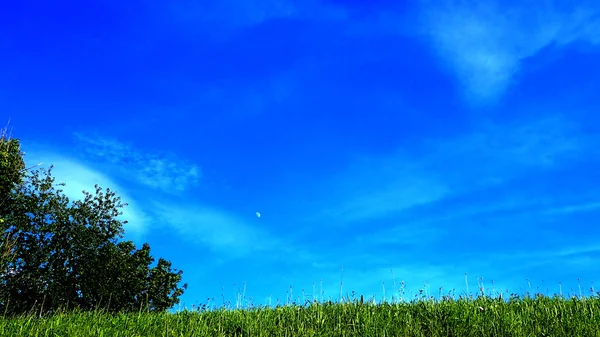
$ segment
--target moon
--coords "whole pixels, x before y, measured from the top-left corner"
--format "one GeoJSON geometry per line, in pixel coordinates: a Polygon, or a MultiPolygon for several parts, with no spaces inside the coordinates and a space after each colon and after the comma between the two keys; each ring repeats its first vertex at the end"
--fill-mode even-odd
{"type": "Polygon", "coordinates": [[[256,215],[259,219],[261,216],[262,215],[258,212],[256,212],[256,215]]]}

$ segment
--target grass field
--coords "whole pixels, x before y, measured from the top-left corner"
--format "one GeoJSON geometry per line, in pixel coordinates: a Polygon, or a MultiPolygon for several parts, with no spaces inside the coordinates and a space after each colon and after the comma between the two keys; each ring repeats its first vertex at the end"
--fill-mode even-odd
{"type": "Polygon", "coordinates": [[[89,336],[265,336],[421,336],[425,337],[446,336],[546,336],[585,337],[600,336],[600,298],[597,293],[590,296],[573,296],[569,298],[561,295],[548,296],[537,294],[520,296],[513,294],[507,298],[486,296],[482,293],[478,296],[443,296],[438,299],[416,298],[408,302],[387,302],[375,303],[371,300],[344,298],[335,303],[330,301],[298,303],[275,307],[251,307],[239,309],[218,308],[214,309],[200,308],[172,313],[150,313],[142,311],[138,313],[110,315],[101,311],[60,313],[41,318],[34,314],[16,318],[0,318],[0,336],[70,336],[74,337],[89,336]]]}

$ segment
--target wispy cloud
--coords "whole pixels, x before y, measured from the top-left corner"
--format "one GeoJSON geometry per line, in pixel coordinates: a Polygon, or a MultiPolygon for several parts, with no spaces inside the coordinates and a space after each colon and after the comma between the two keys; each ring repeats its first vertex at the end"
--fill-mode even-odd
{"type": "Polygon", "coordinates": [[[182,0],[171,3],[170,6],[172,12],[178,20],[198,24],[217,24],[237,27],[241,27],[256,24],[268,19],[289,17],[298,13],[299,8],[293,3],[289,1],[274,0],[264,1],[258,4],[252,2],[234,1],[211,1],[197,2],[182,0]]]}
{"type": "Polygon", "coordinates": [[[326,184],[328,200],[323,201],[327,207],[317,216],[333,218],[340,223],[377,219],[409,210],[414,207],[435,203],[447,198],[506,183],[537,170],[557,169],[579,159],[593,149],[598,140],[578,132],[580,126],[559,114],[536,120],[522,120],[500,124],[488,124],[475,131],[440,140],[426,140],[422,147],[423,155],[409,154],[402,151],[386,156],[366,156],[335,176],[326,184]]]}
{"type": "Polygon", "coordinates": [[[141,238],[146,235],[151,222],[149,216],[140,205],[138,201],[130,196],[125,188],[117,184],[108,176],[82,163],[76,159],[46,151],[41,152],[35,150],[28,151],[25,158],[28,164],[35,162],[35,163],[44,162],[43,167],[49,167],[50,164],[53,165],[52,175],[55,179],[55,183],[65,183],[65,186],[60,187],[64,193],[71,201],[76,200],[81,200],[84,196],[82,190],[95,194],[95,185],[97,184],[105,190],[108,189],[115,192],[121,198],[121,202],[129,204],[120,210],[124,213],[118,219],[129,221],[124,227],[126,236],[136,240],[141,238]]]}
{"type": "Polygon", "coordinates": [[[252,82],[240,81],[242,83],[226,83],[222,85],[213,85],[209,88],[199,93],[194,101],[183,110],[195,115],[198,111],[212,111],[217,114],[227,116],[228,118],[235,118],[259,115],[281,106],[293,96],[294,90],[299,90],[298,85],[292,77],[293,74],[289,72],[282,72],[277,75],[256,80],[252,82]]]}
{"type": "Polygon", "coordinates": [[[599,140],[580,132],[581,126],[577,123],[563,115],[556,114],[537,119],[519,119],[499,124],[486,124],[476,131],[438,142],[429,142],[430,155],[422,161],[425,167],[438,167],[445,176],[445,180],[453,186],[464,186],[466,180],[470,189],[502,183],[532,170],[558,168],[580,158],[593,148],[599,140]]]}
{"type": "MultiPolygon", "coordinates": [[[[392,220],[380,222],[376,230],[365,231],[353,239],[358,245],[372,247],[372,251],[376,252],[383,247],[417,247],[424,249],[436,247],[460,233],[475,233],[485,228],[486,234],[480,236],[479,240],[492,242],[501,237],[511,240],[511,233],[525,231],[533,235],[537,232],[548,236],[548,241],[555,233],[555,229],[544,227],[545,223],[555,221],[556,216],[580,215],[585,212],[597,212],[600,207],[593,192],[579,193],[552,193],[545,188],[540,191],[537,184],[548,179],[555,170],[562,171],[574,162],[586,157],[598,141],[578,131],[578,126],[559,116],[524,123],[508,123],[490,126],[480,133],[471,133],[429,144],[426,158],[402,156],[388,158],[388,165],[394,162],[415,167],[415,171],[437,178],[438,186],[445,186],[446,193],[421,204],[399,211],[392,220]],[[525,223],[529,225],[525,228],[521,225],[525,223]]],[[[386,216],[383,212],[374,212],[382,207],[378,205],[373,210],[371,221],[386,216]]],[[[426,193],[427,188],[412,194],[426,193]]]]}
{"type": "Polygon", "coordinates": [[[592,1],[576,1],[561,7],[554,1],[545,1],[532,3],[518,2],[507,8],[507,3],[500,1],[423,1],[422,20],[423,28],[439,55],[458,78],[463,87],[470,102],[477,104],[493,102],[507,90],[518,74],[523,60],[534,55],[544,48],[552,45],[561,46],[577,40],[589,43],[598,43],[600,34],[600,4],[592,1]]]}
{"type": "Polygon", "coordinates": [[[419,205],[435,202],[449,193],[447,186],[440,182],[425,175],[399,169],[390,171],[382,170],[375,165],[363,169],[352,178],[342,178],[346,187],[340,187],[343,195],[341,204],[326,209],[319,215],[334,219],[341,224],[347,224],[352,222],[379,218],[392,215],[397,212],[419,205]],[[367,177],[362,179],[358,177],[367,177]]]}
{"type": "Polygon", "coordinates": [[[258,224],[265,220],[259,219],[253,214],[243,217],[227,211],[200,204],[193,204],[188,201],[182,203],[154,202],[152,208],[156,223],[162,223],[173,228],[186,240],[203,245],[224,256],[235,257],[241,257],[253,252],[270,251],[282,246],[280,241],[258,224]]]}
{"type": "Polygon", "coordinates": [[[600,211],[600,202],[596,201],[597,202],[588,202],[557,207],[552,208],[544,212],[546,214],[568,214],[580,212],[585,212],[600,211]]]}
{"type": "Polygon", "coordinates": [[[116,140],[95,135],[91,136],[76,132],[74,135],[85,155],[90,158],[112,164],[116,171],[144,185],[167,192],[182,192],[199,184],[202,174],[200,169],[197,165],[188,163],[171,154],[160,154],[148,153],[116,140]]]}
{"type": "MultiPolygon", "coordinates": [[[[598,200],[590,197],[595,193],[588,193],[574,198],[568,195],[559,194],[543,195],[545,193],[526,193],[510,189],[501,193],[496,190],[489,190],[485,193],[474,194],[466,198],[461,202],[451,202],[447,205],[429,205],[413,212],[409,212],[394,220],[392,225],[388,227],[381,226],[376,230],[356,237],[356,242],[362,246],[366,245],[373,247],[391,245],[389,244],[416,247],[431,247],[441,244],[451,236],[482,230],[482,223],[486,223],[486,232],[498,228],[487,219],[495,219],[499,223],[504,223],[503,228],[507,236],[518,231],[525,231],[521,224],[529,223],[527,232],[552,233],[546,239],[550,241],[555,229],[542,225],[551,222],[556,221],[557,217],[566,217],[600,211],[600,202],[590,200],[598,200]]],[[[526,254],[536,254],[529,250],[526,254]]]]}
{"type": "Polygon", "coordinates": [[[221,1],[205,1],[199,2],[187,0],[181,0],[170,3],[168,12],[176,21],[203,29],[203,35],[219,35],[228,34],[235,30],[263,23],[264,21],[276,19],[343,19],[347,17],[343,9],[333,6],[329,6],[320,1],[312,1],[269,0],[260,2],[227,0],[221,1]]]}

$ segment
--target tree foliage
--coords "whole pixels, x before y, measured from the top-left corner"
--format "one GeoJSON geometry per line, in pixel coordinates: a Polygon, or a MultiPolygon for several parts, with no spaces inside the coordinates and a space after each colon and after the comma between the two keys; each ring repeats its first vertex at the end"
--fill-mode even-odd
{"type": "MultiPolygon", "coordinates": [[[[20,149],[20,145],[18,139],[11,139],[8,133],[8,128],[6,127],[1,131],[0,138],[0,228],[5,228],[7,214],[9,210],[11,192],[16,186],[22,182],[25,168],[25,164],[20,149]]],[[[9,231],[2,231],[0,234],[0,276],[5,270],[14,257],[14,250],[16,242],[9,231]]]]}
{"type": "Polygon", "coordinates": [[[25,172],[25,163],[22,156],[18,139],[11,139],[7,132],[7,127],[1,130],[0,139],[0,205],[5,206],[7,202],[6,201],[10,192],[17,184],[21,183],[25,172]]]}
{"type": "MultiPolygon", "coordinates": [[[[163,311],[177,304],[188,284],[178,287],[182,277],[182,271],[172,270],[170,262],[160,258],[153,267],[154,259],[150,254],[150,247],[147,243],[137,250],[132,241],[122,241],[126,222],[116,219],[123,213],[119,210],[125,206],[113,191],[95,186],[95,193],[84,192],[84,198],[71,202],[57,186],[51,174],[52,166],[48,169],[42,169],[26,174],[24,179],[8,193],[9,207],[0,216],[4,221],[0,226],[16,243],[12,252],[14,257],[2,270],[0,285],[0,310],[9,314],[19,314],[35,310],[41,313],[51,313],[58,309],[78,308],[84,310],[104,309],[113,312],[127,312],[145,309],[152,311],[163,311]]],[[[2,166],[2,182],[9,179],[2,166]]]]}

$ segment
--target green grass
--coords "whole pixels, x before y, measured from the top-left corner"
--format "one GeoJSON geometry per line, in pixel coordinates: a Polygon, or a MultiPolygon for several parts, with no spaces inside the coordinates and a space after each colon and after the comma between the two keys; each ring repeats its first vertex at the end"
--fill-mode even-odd
{"type": "Polygon", "coordinates": [[[477,297],[458,297],[442,296],[439,300],[424,297],[407,302],[385,302],[377,304],[372,301],[346,299],[338,303],[328,302],[311,302],[274,307],[250,307],[243,309],[230,309],[222,308],[207,310],[205,306],[193,311],[186,310],[175,313],[140,313],[111,315],[102,311],[90,312],[64,312],[41,318],[33,314],[15,318],[0,318],[0,336],[74,336],[234,336],[459,336],[583,336],[587,337],[600,336],[600,296],[566,298],[558,295],[550,297],[539,294],[520,296],[514,294],[507,298],[486,296],[482,294],[477,297]]]}

